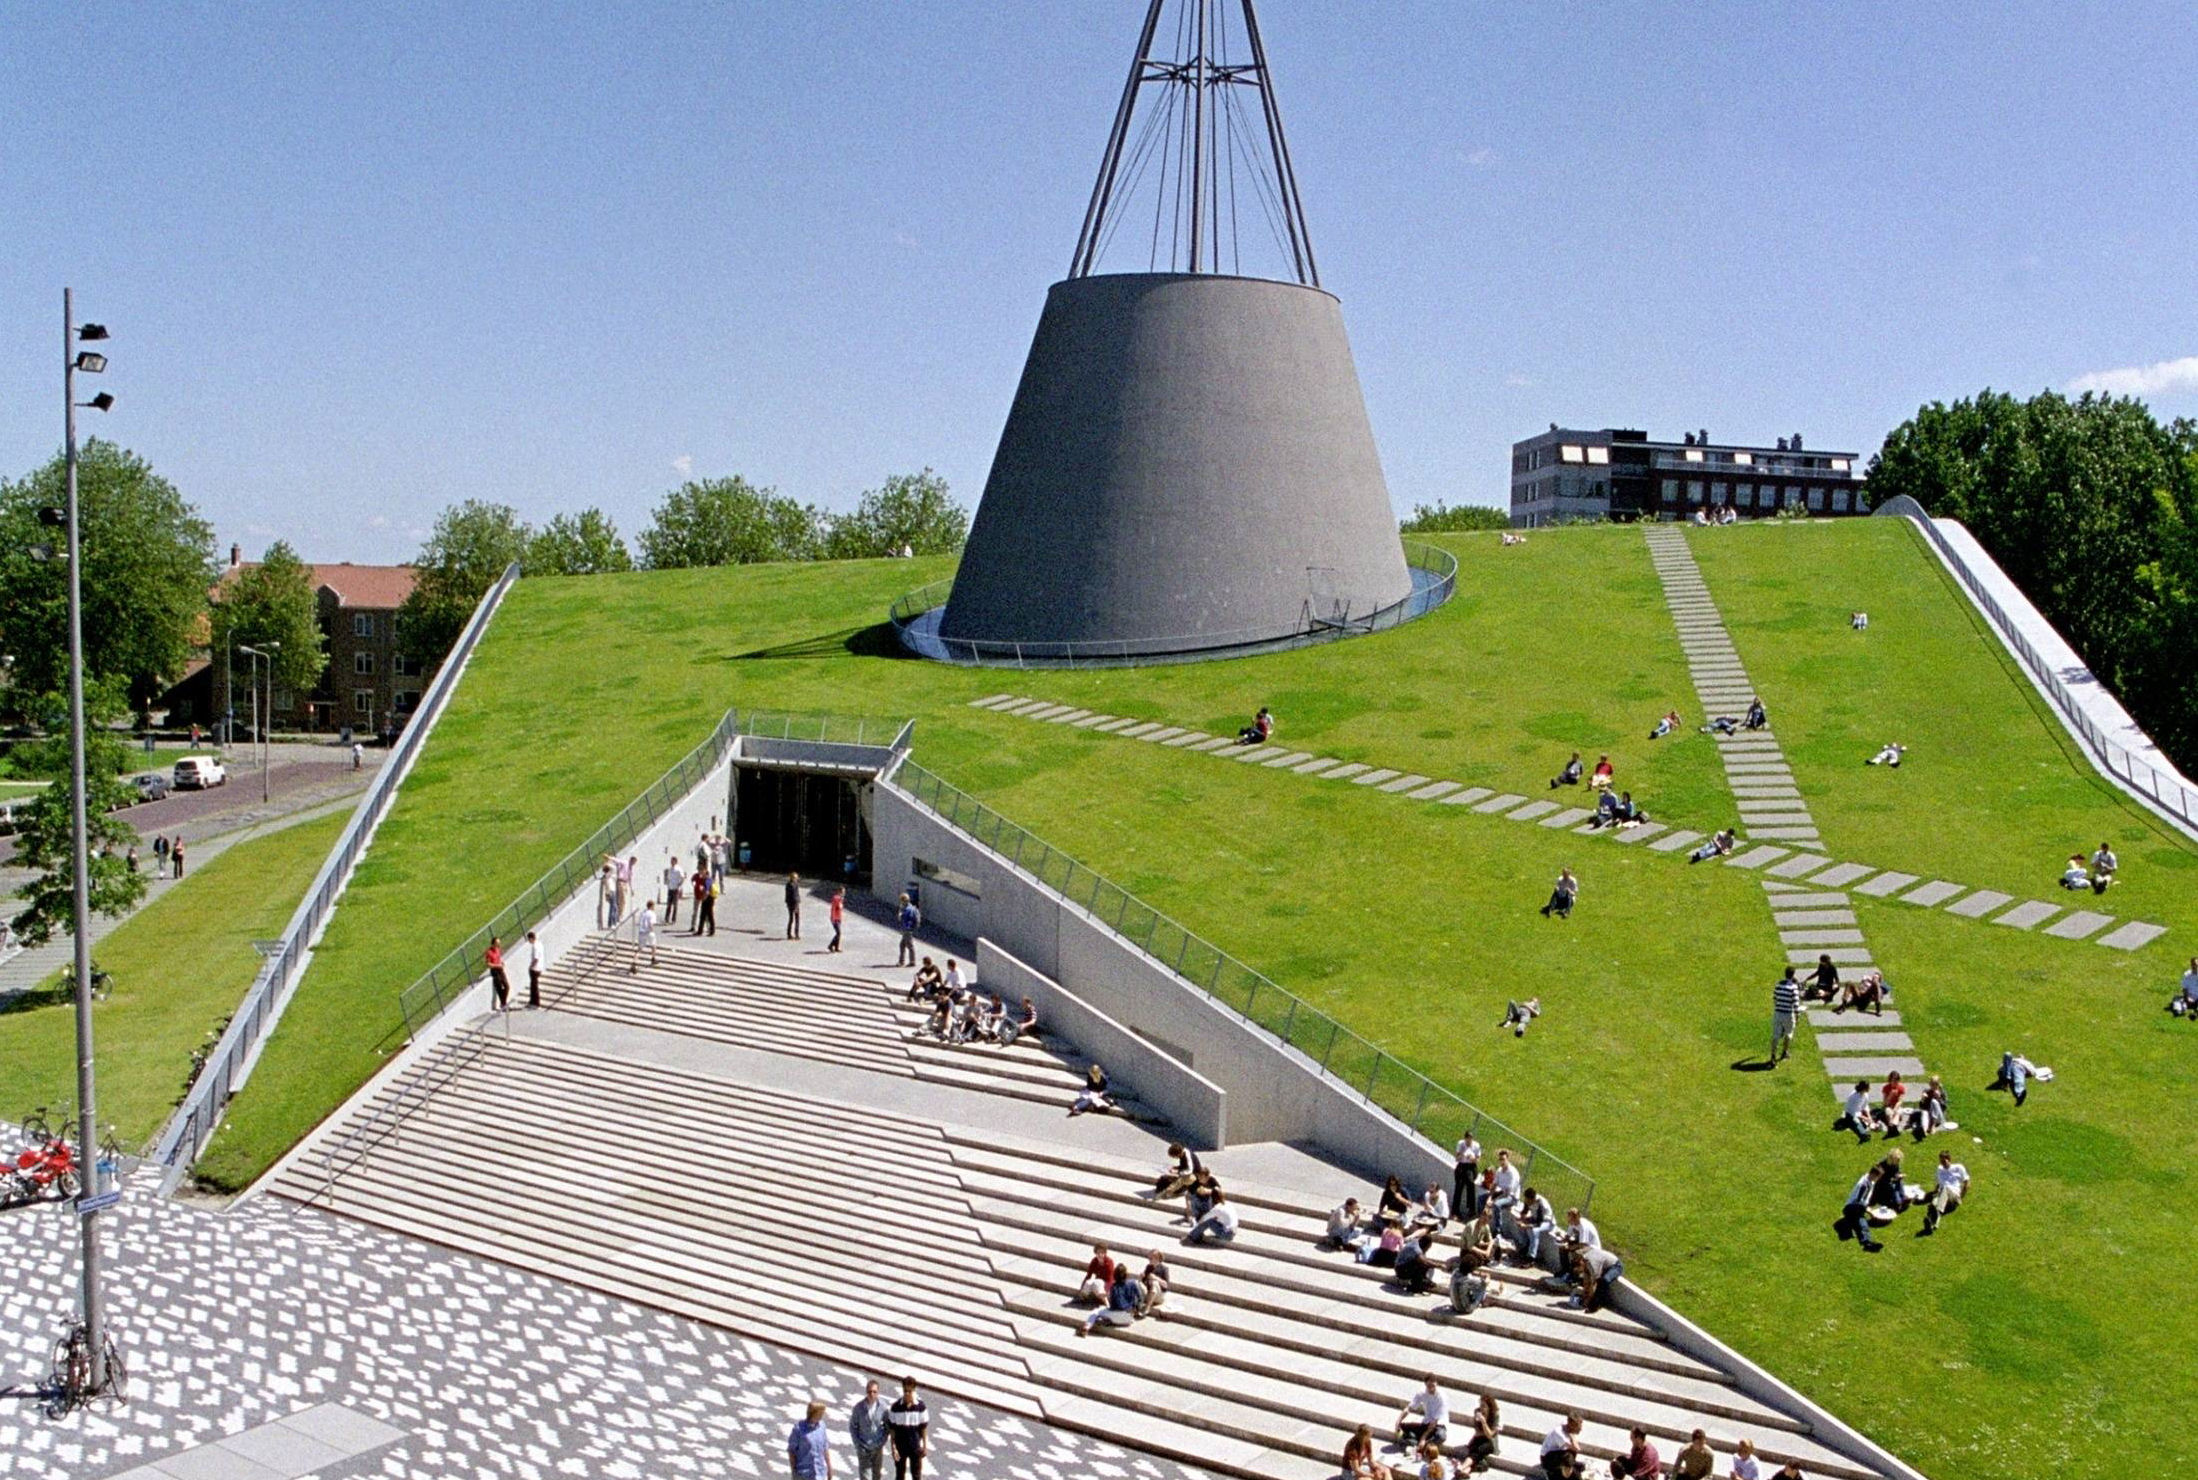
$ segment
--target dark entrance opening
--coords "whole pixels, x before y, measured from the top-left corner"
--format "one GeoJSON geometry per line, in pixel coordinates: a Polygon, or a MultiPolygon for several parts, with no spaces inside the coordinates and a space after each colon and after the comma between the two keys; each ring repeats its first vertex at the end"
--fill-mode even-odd
{"type": "Polygon", "coordinates": [[[872,866],[872,839],[862,812],[859,781],[839,776],[744,766],[737,768],[733,835],[743,867],[762,872],[797,871],[810,880],[833,880],[853,886],[869,884],[872,866]]]}

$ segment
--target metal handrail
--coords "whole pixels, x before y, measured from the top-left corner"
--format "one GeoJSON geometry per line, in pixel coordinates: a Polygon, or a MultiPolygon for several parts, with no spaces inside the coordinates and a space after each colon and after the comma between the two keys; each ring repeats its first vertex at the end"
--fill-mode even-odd
{"type": "MultiPolygon", "coordinates": [[[[1402,1062],[1279,985],[984,804],[912,762],[904,764],[890,783],[945,822],[1060,896],[1067,905],[1103,925],[1180,980],[1312,1063],[1323,1076],[1337,1081],[1449,1156],[1451,1144],[1468,1133],[1524,1152],[1521,1174],[1558,1207],[1589,1208],[1596,1186],[1593,1178],[1402,1062]]],[[[1490,1166],[1497,1146],[1487,1147],[1490,1166]]]]}
{"type": "Polygon", "coordinates": [[[223,1112],[251,1055],[286,1007],[306,957],[437,719],[495,610],[520,576],[520,566],[513,562],[483,596],[443,662],[391,754],[372,779],[351,818],[255,978],[203,1068],[155,1140],[147,1156],[170,1178],[196,1158],[223,1112]]]}
{"type": "Polygon", "coordinates": [[[2072,689],[2049,662],[2030,643],[1963,556],[1941,532],[1932,517],[1917,504],[1914,512],[1889,505],[1877,511],[1905,517],[1924,533],[1962,583],[1975,604],[1989,617],[2003,640],[2042,687],[2107,773],[2124,781],[2187,827],[2198,829],[2198,795],[2177,776],[2172,781],[2109,737],[2078,701],[2072,689]]]}
{"type": "Polygon", "coordinates": [[[1298,626],[1278,633],[1272,626],[1163,637],[1066,641],[945,638],[935,633],[923,634],[921,647],[910,629],[921,617],[947,603],[954,583],[950,577],[903,594],[889,609],[889,620],[905,648],[959,665],[1028,668],[1069,668],[1143,666],[1278,652],[1395,627],[1437,609],[1454,595],[1458,562],[1449,551],[1409,537],[1401,541],[1407,567],[1433,574],[1435,580],[1393,603],[1361,616],[1323,618],[1308,607],[1298,626]]]}

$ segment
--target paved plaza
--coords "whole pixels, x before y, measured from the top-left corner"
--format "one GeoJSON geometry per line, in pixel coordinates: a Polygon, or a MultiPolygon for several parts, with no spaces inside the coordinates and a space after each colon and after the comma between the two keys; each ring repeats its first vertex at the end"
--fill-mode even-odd
{"type": "MultiPolygon", "coordinates": [[[[12,1273],[0,1307],[0,1477],[52,1480],[271,1480],[274,1476],[611,1477],[615,1480],[784,1474],[783,1436],[811,1394],[830,1403],[837,1473],[853,1475],[841,1423],[865,1376],[776,1350],[724,1331],[266,1198],[232,1214],[133,1193],[106,1223],[111,1255],[110,1313],[133,1378],[127,1405],[48,1420],[28,1391],[45,1379],[52,1341],[72,1308],[77,1280],[73,1219],[59,1206],[0,1215],[0,1258],[12,1273]]],[[[931,1393],[934,1473],[946,1480],[980,1477],[1202,1480],[1200,1472],[931,1393]]],[[[576,1175],[646,1175],[605,1162],[593,1148],[575,1148],[576,1175]]]]}

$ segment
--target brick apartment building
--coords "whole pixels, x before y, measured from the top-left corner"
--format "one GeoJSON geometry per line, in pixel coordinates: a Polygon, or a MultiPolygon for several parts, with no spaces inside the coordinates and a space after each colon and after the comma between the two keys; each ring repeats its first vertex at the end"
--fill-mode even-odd
{"type": "MultiPolygon", "coordinates": [[[[432,671],[401,655],[396,640],[396,612],[415,584],[415,570],[403,565],[363,565],[341,562],[309,565],[329,661],[317,686],[302,694],[279,685],[273,691],[271,711],[275,728],[332,733],[347,727],[366,737],[401,727],[417,707],[432,671]]],[[[247,726],[251,716],[250,659],[244,655],[210,652],[192,661],[184,678],[163,697],[170,727],[195,723],[217,730],[224,713],[233,713],[236,726],[247,726]]],[[[249,566],[233,544],[224,580],[249,566]]]]}

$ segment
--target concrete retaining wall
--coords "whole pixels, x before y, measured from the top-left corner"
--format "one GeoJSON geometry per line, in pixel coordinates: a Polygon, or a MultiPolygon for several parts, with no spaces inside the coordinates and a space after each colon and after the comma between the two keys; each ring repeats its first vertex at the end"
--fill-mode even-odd
{"type": "Polygon", "coordinates": [[[1218,1149],[1227,1143],[1227,1092],[1144,1037],[1007,952],[987,938],[977,941],[977,981],[1001,996],[1011,1005],[1027,994],[1039,1012],[1040,1032],[1066,1039],[1087,1056],[1107,1066],[1110,1079],[1171,1121],[1180,1139],[1201,1149],[1218,1149]]]}

